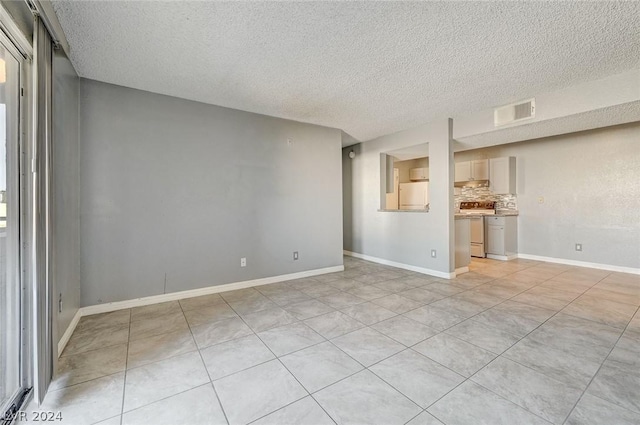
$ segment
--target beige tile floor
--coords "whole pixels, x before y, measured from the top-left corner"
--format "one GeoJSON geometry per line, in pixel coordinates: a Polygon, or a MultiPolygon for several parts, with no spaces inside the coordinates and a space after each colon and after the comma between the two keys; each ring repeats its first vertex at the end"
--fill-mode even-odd
{"type": "Polygon", "coordinates": [[[640,424],[640,276],[522,260],[503,262],[474,259],[470,272],[452,280],[440,279],[346,257],[344,272],[97,315],[83,318],[60,359],[59,370],[41,410],[62,411],[64,424],[305,424],[549,424],[640,424]]]}

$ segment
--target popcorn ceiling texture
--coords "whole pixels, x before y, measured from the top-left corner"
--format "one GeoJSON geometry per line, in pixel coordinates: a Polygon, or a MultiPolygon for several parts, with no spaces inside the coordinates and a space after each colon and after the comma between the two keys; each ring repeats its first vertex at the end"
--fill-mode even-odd
{"type": "Polygon", "coordinates": [[[363,141],[433,121],[519,100],[544,92],[640,67],[640,4],[636,2],[345,2],[81,1],[53,0],[53,6],[71,47],[71,60],[81,77],[247,111],[338,128],[363,141]]]}
{"type": "Polygon", "coordinates": [[[496,203],[495,208],[498,210],[517,211],[517,196],[512,194],[495,194],[490,191],[489,187],[482,187],[472,188],[462,187],[460,194],[455,195],[455,208],[459,210],[460,202],[467,201],[495,201],[496,203]]]}

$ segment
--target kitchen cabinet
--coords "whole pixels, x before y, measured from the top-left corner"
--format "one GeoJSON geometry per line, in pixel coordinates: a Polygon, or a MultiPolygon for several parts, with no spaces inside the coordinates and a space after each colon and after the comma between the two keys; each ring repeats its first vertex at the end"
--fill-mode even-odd
{"type": "Polygon", "coordinates": [[[470,161],[461,162],[455,163],[455,172],[454,170],[455,178],[455,182],[465,182],[470,180],[471,174],[471,165],[470,161]]]}
{"type": "Polygon", "coordinates": [[[429,169],[428,167],[425,167],[421,168],[414,168],[409,170],[410,181],[414,181],[427,180],[429,179],[429,169]]]}
{"type": "Polygon", "coordinates": [[[487,228],[487,254],[501,255],[505,255],[506,250],[505,247],[505,229],[504,225],[488,225],[487,228]]]}
{"type": "Polygon", "coordinates": [[[517,250],[517,216],[502,216],[498,217],[488,216],[485,219],[486,250],[487,258],[502,260],[507,260],[515,257],[517,250]]]}
{"type": "Polygon", "coordinates": [[[489,180],[489,160],[485,159],[483,160],[477,160],[471,161],[471,180],[489,180]]]}
{"type": "Polygon", "coordinates": [[[470,250],[470,221],[468,217],[464,217],[460,218],[458,216],[455,220],[455,266],[456,272],[462,273],[468,271],[468,267],[471,259],[470,250]]]}
{"type": "Polygon", "coordinates": [[[490,190],[496,194],[516,194],[516,157],[502,157],[500,158],[491,158],[489,161],[489,172],[490,190]]]}
{"type": "Polygon", "coordinates": [[[483,160],[479,160],[467,161],[455,163],[455,182],[464,182],[478,180],[489,180],[489,160],[485,159],[483,160]]]}

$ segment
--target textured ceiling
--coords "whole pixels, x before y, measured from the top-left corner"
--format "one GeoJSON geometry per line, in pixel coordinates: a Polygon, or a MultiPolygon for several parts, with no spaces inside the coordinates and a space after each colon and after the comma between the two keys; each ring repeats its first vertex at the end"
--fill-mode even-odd
{"type": "Polygon", "coordinates": [[[586,81],[640,67],[640,2],[342,2],[80,1],[54,0],[53,5],[71,47],[71,60],[82,77],[173,96],[295,120],[339,128],[362,141],[446,117],[454,117],[586,81]]]}

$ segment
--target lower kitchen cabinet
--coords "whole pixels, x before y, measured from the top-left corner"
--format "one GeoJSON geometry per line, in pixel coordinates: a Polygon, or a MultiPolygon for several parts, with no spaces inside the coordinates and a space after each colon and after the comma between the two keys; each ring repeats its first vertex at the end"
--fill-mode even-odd
{"type": "Polygon", "coordinates": [[[485,218],[486,252],[488,258],[506,260],[514,258],[517,252],[517,216],[501,216],[497,217],[489,216],[485,218]]]}

